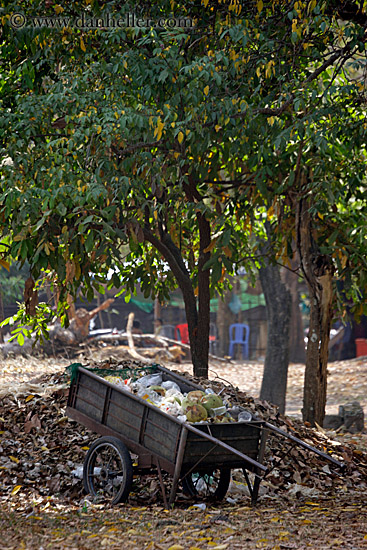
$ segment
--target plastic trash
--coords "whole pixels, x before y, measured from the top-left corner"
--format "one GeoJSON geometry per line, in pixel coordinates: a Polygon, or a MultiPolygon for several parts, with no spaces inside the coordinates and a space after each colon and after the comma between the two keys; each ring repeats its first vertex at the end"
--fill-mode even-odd
{"type": "Polygon", "coordinates": [[[205,390],[205,394],[209,395],[210,394],[214,394],[215,392],[210,388],[206,388],[205,390]]]}
{"type": "Polygon", "coordinates": [[[207,510],[206,509],[206,505],[205,503],[201,503],[199,504],[195,504],[191,507],[196,508],[197,508],[203,511],[207,510]]]}
{"type": "Polygon", "coordinates": [[[163,399],[160,404],[159,406],[161,410],[173,416],[179,416],[183,414],[183,410],[181,406],[178,402],[173,399],[167,398],[169,399],[163,399]]]}
{"type": "Polygon", "coordinates": [[[119,387],[124,389],[127,391],[132,392],[131,383],[131,379],[124,379],[120,377],[110,376],[105,377],[105,379],[109,382],[114,384],[119,387]]]}
{"type": "Polygon", "coordinates": [[[70,472],[75,477],[80,478],[78,479],[83,479],[83,466],[76,466],[76,468],[70,472]]]}
{"type": "Polygon", "coordinates": [[[156,392],[146,387],[141,387],[136,394],[141,398],[152,404],[159,406],[162,400],[162,397],[156,392]]]}
{"type": "Polygon", "coordinates": [[[209,411],[211,417],[221,416],[225,414],[227,410],[228,409],[224,406],[221,407],[213,408],[209,411]]]}
{"type": "Polygon", "coordinates": [[[181,393],[181,389],[177,383],[173,381],[167,380],[169,381],[165,381],[160,384],[163,388],[167,390],[167,394],[169,390],[173,390],[174,389],[177,393],[181,393]]]}
{"type": "Polygon", "coordinates": [[[171,400],[178,400],[180,403],[181,404],[184,398],[184,396],[181,392],[177,392],[176,390],[172,388],[167,390],[166,393],[165,397],[170,399],[171,400]]]}
{"type": "Polygon", "coordinates": [[[154,385],[161,385],[162,383],[162,374],[158,373],[156,374],[146,375],[142,377],[135,382],[136,385],[142,387],[148,387],[154,385]]]}
{"type": "Polygon", "coordinates": [[[238,422],[250,422],[252,419],[252,414],[248,411],[243,411],[239,413],[238,418],[238,422]]]}

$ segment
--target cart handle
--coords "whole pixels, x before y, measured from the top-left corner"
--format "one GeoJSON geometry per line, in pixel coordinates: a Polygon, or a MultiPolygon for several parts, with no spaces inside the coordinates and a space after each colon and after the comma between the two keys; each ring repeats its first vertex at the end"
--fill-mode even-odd
{"type": "Polygon", "coordinates": [[[242,453],[236,449],[230,446],[218,439],[200,430],[189,424],[185,423],[185,427],[190,431],[205,438],[219,446],[229,451],[239,457],[246,462],[259,469],[266,472],[268,468],[246,455],[242,453]]]}
{"type": "Polygon", "coordinates": [[[325,453],[306,443],[294,436],[267,422],[263,424],[270,430],[284,436],[293,441],[297,443],[304,448],[315,453],[320,456],[326,459],[342,469],[344,469],[346,465],[342,463],[331,457],[325,453]]]}

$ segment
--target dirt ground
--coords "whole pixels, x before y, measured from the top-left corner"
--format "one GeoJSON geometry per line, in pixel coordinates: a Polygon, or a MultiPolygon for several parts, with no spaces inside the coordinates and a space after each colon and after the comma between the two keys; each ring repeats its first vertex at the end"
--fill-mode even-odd
{"type": "MultiPolygon", "coordinates": [[[[179,500],[171,511],[157,503],[150,505],[130,498],[128,503],[111,508],[82,499],[65,501],[56,495],[40,496],[29,490],[22,492],[14,477],[14,489],[0,496],[0,528],[2,535],[1,548],[12,550],[81,549],[103,548],[141,550],[238,550],[247,549],[284,550],[289,549],[306,550],[318,550],[338,548],[350,550],[367,548],[367,496],[364,490],[348,487],[341,482],[337,494],[326,491],[307,495],[299,492],[277,495],[266,494],[260,499],[257,508],[251,508],[248,496],[236,496],[236,501],[226,500],[221,504],[207,503],[201,508],[189,501],[179,500]]],[[[39,379],[46,373],[63,372],[66,366],[75,361],[67,358],[43,359],[17,357],[1,361],[0,397],[6,393],[23,396],[20,401],[24,402],[24,395],[39,387],[39,379]]],[[[355,360],[331,363],[329,368],[327,413],[337,413],[338,405],[357,399],[365,408],[367,403],[367,358],[360,358],[355,360]]],[[[263,364],[234,362],[226,364],[214,362],[210,366],[210,379],[220,378],[258,398],[262,378],[263,364]]],[[[301,416],[304,365],[291,364],[289,370],[287,401],[287,414],[301,416]]],[[[113,347],[97,354],[93,352],[93,361],[112,355],[116,359],[123,350],[113,347]]],[[[364,440],[362,447],[366,446],[366,433],[348,437],[356,444],[364,440]]],[[[176,370],[191,372],[189,363],[179,365],[170,365],[176,370]]],[[[23,458],[13,453],[9,461],[17,462],[23,458]]],[[[5,452],[1,442],[3,431],[0,436],[0,455],[5,452]]],[[[88,365],[88,356],[79,361],[88,365]]],[[[0,418],[4,413],[0,409],[0,418]]]]}

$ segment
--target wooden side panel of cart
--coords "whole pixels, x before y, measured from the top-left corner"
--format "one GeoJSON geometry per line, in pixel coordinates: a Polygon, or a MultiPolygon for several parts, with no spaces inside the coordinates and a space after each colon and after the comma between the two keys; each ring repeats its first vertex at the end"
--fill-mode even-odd
{"type": "MultiPolygon", "coordinates": [[[[157,457],[162,467],[169,473],[174,473],[183,424],[176,419],[130,393],[81,368],[76,381],[71,387],[67,412],[70,417],[102,435],[112,435],[121,439],[131,451],[139,455],[139,465],[148,467],[156,462],[157,457]]],[[[255,422],[249,425],[241,424],[210,424],[195,425],[196,431],[188,429],[185,441],[185,447],[182,459],[182,468],[188,469],[197,463],[199,469],[244,467],[243,458],[233,454],[234,449],[256,461],[258,455],[261,430],[261,422],[255,422]],[[210,437],[219,440],[214,444],[210,437]],[[218,445],[220,439],[226,446],[218,445]]],[[[198,387],[176,376],[174,377],[184,392],[198,387]]],[[[164,377],[173,379],[164,371],[164,377]]]]}

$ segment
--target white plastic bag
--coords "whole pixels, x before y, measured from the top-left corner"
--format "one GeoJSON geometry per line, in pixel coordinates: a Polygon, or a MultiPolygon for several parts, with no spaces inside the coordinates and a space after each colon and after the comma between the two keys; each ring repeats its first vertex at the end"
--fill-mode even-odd
{"type": "Polygon", "coordinates": [[[181,389],[177,383],[173,381],[170,380],[166,380],[168,381],[165,381],[160,384],[163,388],[167,390],[167,394],[168,392],[168,390],[170,390],[174,389],[176,392],[181,393],[181,389]]]}
{"type": "Polygon", "coordinates": [[[158,373],[154,374],[148,375],[146,375],[137,380],[135,383],[141,387],[148,387],[154,385],[161,385],[162,381],[162,374],[158,373]]]}
{"type": "Polygon", "coordinates": [[[181,406],[179,405],[177,401],[173,400],[172,401],[168,399],[163,399],[160,404],[160,409],[168,414],[172,415],[173,416],[179,416],[183,414],[183,410],[181,406]]]}
{"type": "Polygon", "coordinates": [[[138,397],[139,397],[154,405],[159,406],[162,400],[162,397],[156,392],[155,391],[145,387],[141,387],[138,391],[137,393],[138,397]]]}

